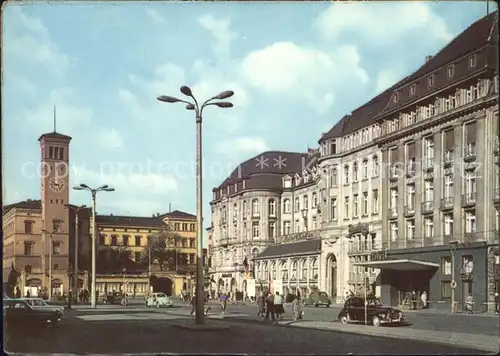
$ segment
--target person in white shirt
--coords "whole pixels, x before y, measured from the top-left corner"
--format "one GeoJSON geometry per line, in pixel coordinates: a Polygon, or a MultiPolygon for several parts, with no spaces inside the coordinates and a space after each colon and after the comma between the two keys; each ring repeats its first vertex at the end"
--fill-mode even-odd
{"type": "Polygon", "coordinates": [[[424,309],[427,308],[427,293],[425,290],[421,295],[422,308],[424,309]]]}
{"type": "Polygon", "coordinates": [[[274,300],[274,304],[276,319],[278,320],[282,320],[282,314],[284,314],[283,301],[283,299],[277,290],[274,300]]]}

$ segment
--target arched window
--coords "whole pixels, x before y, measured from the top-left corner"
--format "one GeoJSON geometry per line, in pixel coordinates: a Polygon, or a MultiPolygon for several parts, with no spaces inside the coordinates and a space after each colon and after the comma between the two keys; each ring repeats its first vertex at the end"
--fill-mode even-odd
{"type": "Polygon", "coordinates": [[[252,216],[257,217],[261,216],[260,215],[260,208],[258,199],[254,199],[253,201],[252,199],[252,216]]]}
{"type": "Polygon", "coordinates": [[[295,200],[295,212],[299,212],[300,210],[300,201],[299,197],[296,197],[295,200]]]}
{"type": "Polygon", "coordinates": [[[346,165],[344,167],[344,184],[349,184],[349,167],[350,166],[346,165]]]}
{"type": "Polygon", "coordinates": [[[302,260],[301,265],[300,279],[307,279],[308,275],[308,271],[307,260],[302,260]]]}
{"type": "Polygon", "coordinates": [[[293,261],[292,264],[291,280],[295,280],[297,277],[297,261],[293,261]]]}
{"type": "Polygon", "coordinates": [[[275,278],[276,280],[276,262],[272,262],[271,269],[271,273],[273,281],[275,278]]]}
{"type": "Polygon", "coordinates": [[[276,214],[276,203],[274,199],[270,199],[268,202],[268,212],[269,216],[275,216],[276,214]]]}
{"type": "Polygon", "coordinates": [[[312,194],[312,208],[316,208],[318,204],[317,194],[318,193],[314,192],[312,194]]]}
{"type": "Polygon", "coordinates": [[[330,186],[332,187],[337,186],[337,169],[338,168],[334,167],[331,169],[330,178],[330,186]]]}
{"type": "Polygon", "coordinates": [[[284,213],[290,213],[291,210],[290,201],[289,199],[285,199],[283,202],[283,207],[284,213]]]}
{"type": "Polygon", "coordinates": [[[309,196],[305,195],[303,197],[303,203],[304,207],[303,208],[307,210],[308,208],[308,197],[309,196]]]}
{"type": "Polygon", "coordinates": [[[288,273],[286,261],[282,261],[280,264],[280,271],[281,279],[284,280],[288,280],[288,273]]]}
{"type": "Polygon", "coordinates": [[[373,168],[372,166],[373,177],[378,177],[379,173],[379,163],[378,158],[379,157],[375,156],[373,158],[373,168]]]}
{"type": "Polygon", "coordinates": [[[356,162],[354,162],[353,167],[353,182],[357,182],[358,180],[358,163],[356,162]]]}
{"type": "Polygon", "coordinates": [[[317,260],[318,259],[314,258],[311,263],[312,272],[311,276],[313,280],[317,280],[318,278],[318,265],[317,260]]]}

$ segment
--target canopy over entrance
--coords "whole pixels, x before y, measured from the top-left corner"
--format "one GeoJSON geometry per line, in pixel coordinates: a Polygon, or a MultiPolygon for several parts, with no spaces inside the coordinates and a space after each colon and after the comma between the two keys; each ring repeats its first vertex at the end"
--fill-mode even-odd
{"type": "Polygon", "coordinates": [[[435,268],[439,268],[439,264],[430,262],[419,261],[406,259],[400,259],[396,260],[374,261],[367,261],[363,262],[353,263],[353,265],[384,270],[412,271],[420,271],[427,270],[435,268]]]}

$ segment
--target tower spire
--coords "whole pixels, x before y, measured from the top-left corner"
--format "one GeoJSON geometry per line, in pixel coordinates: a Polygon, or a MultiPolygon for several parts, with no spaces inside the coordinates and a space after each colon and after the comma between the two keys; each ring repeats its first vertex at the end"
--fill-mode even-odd
{"type": "Polygon", "coordinates": [[[54,105],[53,112],[53,120],[54,132],[56,132],[56,105],[54,105]]]}

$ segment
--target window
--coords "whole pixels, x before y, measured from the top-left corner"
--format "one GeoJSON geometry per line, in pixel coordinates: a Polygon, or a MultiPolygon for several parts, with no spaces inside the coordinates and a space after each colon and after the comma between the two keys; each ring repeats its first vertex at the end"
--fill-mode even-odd
{"type": "Polygon", "coordinates": [[[410,240],[414,239],[415,235],[415,220],[413,219],[408,219],[406,223],[407,229],[407,239],[410,240]]]}
{"type": "Polygon", "coordinates": [[[433,180],[425,180],[424,185],[424,202],[432,202],[434,199],[434,191],[433,180]]]}
{"type": "Polygon", "coordinates": [[[413,184],[409,184],[408,186],[407,184],[407,206],[409,210],[414,211],[415,207],[415,187],[413,184]]]}
{"type": "Polygon", "coordinates": [[[180,224],[178,223],[174,223],[174,231],[180,231],[180,224]]]}
{"type": "Polygon", "coordinates": [[[289,199],[285,199],[283,202],[283,205],[284,213],[290,213],[291,208],[290,204],[290,200],[289,199]]]}
{"type": "Polygon", "coordinates": [[[182,223],[182,231],[188,231],[188,224],[186,223],[182,223]]]}
{"type": "Polygon", "coordinates": [[[290,234],[290,225],[291,225],[290,221],[284,221],[283,224],[283,231],[284,235],[286,235],[290,234]]]}
{"type": "Polygon", "coordinates": [[[189,246],[190,248],[194,248],[196,247],[195,244],[195,240],[194,238],[190,238],[189,241],[189,246]]]}
{"type": "Polygon", "coordinates": [[[61,254],[61,242],[53,242],[52,245],[52,251],[53,255],[57,255],[61,254]]]}
{"type": "Polygon", "coordinates": [[[451,213],[449,214],[444,214],[444,235],[447,236],[452,236],[453,234],[453,224],[454,226],[453,214],[451,213]]]}
{"type": "Polygon", "coordinates": [[[31,256],[33,253],[34,244],[35,243],[26,241],[25,243],[24,241],[24,255],[27,256],[31,256]]]}
{"type": "Polygon", "coordinates": [[[396,103],[398,102],[399,96],[399,92],[395,92],[393,96],[393,102],[396,103]]]}
{"type": "Polygon", "coordinates": [[[25,230],[25,234],[32,234],[33,232],[33,221],[27,220],[25,220],[24,223],[25,230]]]}
{"type": "Polygon", "coordinates": [[[306,195],[303,196],[303,201],[304,209],[306,209],[307,211],[308,207],[308,196],[306,195]]]}
{"type": "Polygon", "coordinates": [[[476,67],[476,54],[472,54],[469,58],[469,67],[472,68],[476,67]]]}
{"type": "Polygon", "coordinates": [[[344,200],[344,219],[349,219],[349,197],[345,197],[344,200]]]}
{"type": "Polygon", "coordinates": [[[451,297],[451,290],[452,290],[450,281],[442,281],[441,284],[441,299],[450,299],[451,297]]]}
{"type": "Polygon", "coordinates": [[[452,198],[454,195],[454,187],[453,176],[451,175],[445,175],[444,178],[444,198],[452,198]]]}
{"type": "Polygon", "coordinates": [[[391,234],[391,239],[392,241],[396,241],[398,238],[398,227],[397,222],[391,222],[390,226],[391,234]]]}
{"type": "Polygon", "coordinates": [[[416,92],[416,84],[412,84],[411,86],[410,84],[410,96],[414,96],[416,92]]]}
{"type": "Polygon", "coordinates": [[[135,246],[141,246],[141,236],[137,235],[135,237],[135,246]]]}
{"type": "Polygon", "coordinates": [[[300,212],[300,201],[299,197],[296,197],[295,200],[295,212],[300,212]]]}
{"type": "Polygon", "coordinates": [[[430,238],[434,237],[434,226],[433,219],[431,218],[425,218],[424,223],[424,230],[425,236],[426,238],[430,238]]]}
{"type": "Polygon", "coordinates": [[[317,194],[318,193],[314,192],[312,194],[312,206],[313,210],[315,208],[317,208],[317,202],[318,204],[317,198],[317,194]]]}
{"type": "Polygon", "coordinates": [[[129,236],[125,235],[122,238],[123,246],[128,246],[129,244],[129,236]]]}
{"type": "Polygon", "coordinates": [[[368,192],[363,192],[363,197],[362,210],[362,214],[363,216],[367,216],[368,214],[368,192]]]}
{"type": "Polygon", "coordinates": [[[54,147],[54,157],[56,160],[59,156],[59,147],[54,147]]]}
{"type": "Polygon", "coordinates": [[[475,233],[476,231],[476,219],[475,212],[467,211],[465,215],[465,233],[475,233]]]}
{"type": "Polygon", "coordinates": [[[433,159],[434,157],[434,142],[432,137],[425,137],[424,140],[424,157],[427,159],[433,159]]]}
{"type": "Polygon", "coordinates": [[[295,220],[294,229],[295,231],[293,232],[300,232],[300,222],[297,218],[297,220],[295,220]]]}
{"type": "Polygon", "coordinates": [[[378,193],[378,189],[374,189],[372,192],[373,196],[373,204],[372,208],[373,214],[378,214],[379,200],[378,193]]]}
{"type": "Polygon", "coordinates": [[[60,220],[53,220],[53,231],[56,232],[60,232],[61,230],[62,225],[62,221],[60,220]]]}
{"type": "Polygon", "coordinates": [[[451,275],[451,267],[452,265],[450,256],[446,256],[441,258],[441,274],[444,275],[451,275]]]}
{"type": "MultiPolygon", "coordinates": [[[[182,248],[186,248],[188,247],[188,243],[187,239],[183,238],[181,242],[181,246],[182,248]]],[[[226,235],[225,233],[224,235],[226,235]]]]}
{"type": "Polygon", "coordinates": [[[255,200],[252,200],[252,216],[257,217],[261,216],[260,215],[260,210],[259,201],[257,199],[253,199],[255,200]]]}
{"type": "Polygon", "coordinates": [[[117,235],[112,235],[111,238],[111,246],[117,246],[117,235]]]}
{"type": "Polygon", "coordinates": [[[447,75],[448,79],[453,78],[454,72],[454,65],[451,65],[447,67],[447,75]]]}
{"type": "Polygon", "coordinates": [[[247,211],[247,202],[245,201],[243,201],[242,211],[243,217],[246,217],[247,211]]]}
{"type": "Polygon", "coordinates": [[[330,154],[333,155],[337,153],[336,140],[332,140],[334,141],[331,141],[330,146],[330,154]]]}
{"type": "Polygon", "coordinates": [[[275,216],[276,212],[276,204],[274,199],[270,199],[268,203],[268,210],[269,216],[275,216]]]}
{"type": "Polygon", "coordinates": [[[252,237],[254,238],[258,238],[259,236],[259,226],[258,222],[253,222],[252,225],[252,237]]]}
{"type": "Polygon", "coordinates": [[[432,87],[434,84],[434,74],[433,76],[432,74],[428,76],[427,79],[427,85],[428,87],[432,87]]]}
{"type": "Polygon", "coordinates": [[[99,245],[105,245],[105,236],[107,235],[101,234],[99,236],[99,245]]]}
{"type": "Polygon", "coordinates": [[[465,170],[464,185],[464,193],[465,193],[467,197],[465,198],[470,199],[474,199],[475,197],[474,196],[476,192],[476,178],[475,171],[473,170],[467,170],[466,172],[465,170]]]}
{"type": "Polygon", "coordinates": [[[331,220],[337,220],[337,198],[331,198],[331,220]]]}
{"type": "Polygon", "coordinates": [[[268,236],[271,240],[272,239],[275,237],[275,222],[269,222],[268,229],[268,236]]]}
{"type": "Polygon", "coordinates": [[[391,199],[390,204],[390,208],[394,210],[396,210],[398,205],[398,192],[397,188],[392,188],[390,191],[390,197],[391,199]]]}
{"type": "Polygon", "coordinates": [[[49,148],[49,158],[54,158],[54,149],[51,145],[49,148]]]}
{"type": "Polygon", "coordinates": [[[358,195],[356,194],[354,195],[353,196],[353,217],[358,217],[358,195]]]}
{"type": "Polygon", "coordinates": [[[378,157],[374,155],[372,163],[373,165],[373,177],[378,177],[379,173],[379,166],[378,157]]]}
{"type": "Polygon", "coordinates": [[[353,182],[357,182],[358,180],[358,164],[356,161],[353,165],[353,182]]]}
{"type": "Polygon", "coordinates": [[[344,167],[344,183],[345,185],[349,184],[349,166],[347,165],[345,166],[344,167]]]}
{"type": "Polygon", "coordinates": [[[196,224],[192,223],[194,224],[190,224],[190,231],[194,231],[192,232],[196,231],[196,224]]]}
{"type": "Polygon", "coordinates": [[[337,169],[338,168],[335,167],[331,168],[330,181],[330,186],[333,187],[337,186],[337,169]]]}

